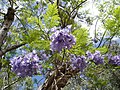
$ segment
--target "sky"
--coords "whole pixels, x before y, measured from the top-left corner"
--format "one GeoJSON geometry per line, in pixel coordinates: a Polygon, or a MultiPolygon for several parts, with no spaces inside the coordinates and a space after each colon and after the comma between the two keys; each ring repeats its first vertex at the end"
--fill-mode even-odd
{"type": "MultiPolygon", "coordinates": [[[[83,6],[82,11],[88,10],[90,14],[89,15],[90,17],[94,17],[94,18],[98,16],[99,14],[99,12],[96,6],[95,5],[94,1],[92,0],[88,0],[83,6]]],[[[97,19],[94,20],[92,25],[88,26],[86,23],[79,21],[76,17],[75,21],[76,19],[76,22],[82,24],[82,27],[84,27],[88,29],[90,34],[90,37],[94,38],[94,34],[95,28],[98,29],[98,28],[101,29],[101,32],[105,31],[103,29],[102,27],[102,29],[100,28],[101,24],[102,23],[98,21],[96,27],[95,26],[97,19]]],[[[80,10],[81,12],[81,9],[80,10]]]]}

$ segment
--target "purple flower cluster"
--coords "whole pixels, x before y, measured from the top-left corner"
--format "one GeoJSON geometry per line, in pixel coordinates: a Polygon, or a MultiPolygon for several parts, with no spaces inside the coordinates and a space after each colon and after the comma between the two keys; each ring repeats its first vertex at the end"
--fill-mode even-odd
{"type": "Polygon", "coordinates": [[[41,68],[40,67],[39,62],[39,58],[35,52],[32,52],[27,54],[23,56],[21,56],[15,57],[10,60],[10,64],[12,68],[11,68],[13,72],[15,72],[18,76],[22,77],[31,76],[35,74],[37,74],[37,69],[41,68]]]}
{"type": "Polygon", "coordinates": [[[41,50],[40,53],[39,58],[41,61],[45,61],[50,60],[48,59],[52,56],[51,55],[46,53],[44,50],[41,50]]]}
{"type": "Polygon", "coordinates": [[[100,51],[96,51],[93,55],[91,52],[87,51],[86,54],[88,59],[89,59],[93,60],[96,65],[101,64],[105,63],[104,62],[104,58],[101,54],[100,51]]]}
{"type": "Polygon", "coordinates": [[[84,56],[79,56],[71,55],[71,61],[70,59],[71,65],[71,66],[73,69],[74,70],[78,69],[79,70],[82,72],[86,67],[87,65],[86,60],[85,62],[86,57],[84,56]]]}
{"type": "Polygon", "coordinates": [[[61,31],[57,31],[52,35],[51,39],[52,39],[51,45],[51,49],[54,51],[58,51],[58,52],[62,51],[63,47],[64,48],[70,49],[72,46],[73,45],[76,43],[75,39],[73,35],[66,33],[68,32],[61,31]]]}
{"type": "Polygon", "coordinates": [[[120,55],[117,55],[115,56],[110,55],[108,56],[109,64],[120,66],[120,55]]]}

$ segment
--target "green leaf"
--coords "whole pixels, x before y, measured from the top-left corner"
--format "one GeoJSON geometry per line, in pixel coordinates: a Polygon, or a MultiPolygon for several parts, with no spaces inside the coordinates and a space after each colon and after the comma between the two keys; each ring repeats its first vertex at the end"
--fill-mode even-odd
{"type": "Polygon", "coordinates": [[[117,17],[115,18],[120,18],[120,6],[118,6],[114,11],[113,16],[117,17]]]}
{"type": "Polygon", "coordinates": [[[44,40],[35,40],[37,41],[33,41],[30,45],[32,47],[36,49],[43,50],[44,49],[45,50],[49,50],[50,45],[50,41],[44,40]]]}
{"type": "Polygon", "coordinates": [[[88,30],[84,28],[80,28],[76,30],[72,33],[75,37],[76,39],[76,45],[74,45],[72,49],[70,51],[75,54],[79,54],[77,55],[82,54],[83,55],[84,54],[87,49],[88,51],[89,46],[87,46],[88,41],[89,43],[88,34],[88,30]]]}
{"type": "Polygon", "coordinates": [[[100,51],[103,55],[105,53],[109,50],[108,49],[105,45],[104,47],[101,47],[94,50],[96,50],[100,51]]]}
{"type": "Polygon", "coordinates": [[[58,26],[59,25],[59,21],[60,19],[58,13],[58,11],[56,3],[52,4],[50,4],[49,3],[48,8],[45,15],[44,16],[44,20],[46,27],[50,29],[51,28],[55,26],[58,26]]]}
{"type": "Polygon", "coordinates": [[[41,35],[43,34],[42,31],[38,30],[29,30],[28,35],[24,34],[23,33],[24,39],[24,41],[28,43],[32,43],[33,42],[40,39],[41,35]]]}
{"type": "Polygon", "coordinates": [[[108,31],[109,30],[111,35],[115,35],[114,34],[118,36],[120,35],[120,7],[118,7],[112,11],[114,12],[112,13],[111,18],[109,18],[106,20],[105,27],[108,31]],[[116,32],[117,32],[117,33],[116,34],[116,32]]]}

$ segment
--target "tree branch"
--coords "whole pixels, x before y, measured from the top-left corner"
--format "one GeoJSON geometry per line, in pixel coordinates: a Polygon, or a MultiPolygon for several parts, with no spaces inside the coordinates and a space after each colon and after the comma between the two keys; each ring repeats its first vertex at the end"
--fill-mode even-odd
{"type": "Polygon", "coordinates": [[[21,79],[20,76],[17,80],[12,82],[11,84],[7,85],[0,90],[6,90],[6,89],[14,84],[20,80],[21,79]]]}
{"type": "Polygon", "coordinates": [[[96,20],[95,27],[95,29],[94,32],[95,30],[94,34],[94,38],[97,38],[97,26],[99,18],[96,20]]]}
{"type": "Polygon", "coordinates": [[[86,1],[83,1],[74,8],[73,9],[70,14],[71,14],[79,7],[88,0],[84,0],[86,1]]]}
{"type": "Polygon", "coordinates": [[[8,0],[12,8],[13,8],[13,0],[8,0]]]}
{"type": "Polygon", "coordinates": [[[59,5],[59,8],[62,10],[70,17],[70,15],[68,11],[63,9],[66,8],[61,5],[59,5]]]}
{"type": "Polygon", "coordinates": [[[3,20],[2,28],[0,30],[0,50],[2,45],[3,45],[3,42],[4,40],[7,35],[7,33],[10,27],[11,26],[14,19],[14,17],[15,9],[14,9],[11,7],[9,7],[7,13],[4,17],[4,22],[3,20]]]}
{"type": "Polygon", "coordinates": [[[27,43],[22,43],[22,44],[11,46],[13,47],[8,48],[5,50],[1,50],[0,53],[0,57],[4,55],[6,53],[13,50],[18,48],[26,44],[27,43]]]}
{"type": "Polygon", "coordinates": [[[0,14],[5,15],[5,13],[1,12],[0,13],[0,14]]]}
{"type": "Polygon", "coordinates": [[[38,88],[40,89],[37,90],[60,90],[64,87],[65,87],[69,79],[75,75],[80,71],[78,70],[73,70],[71,66],[66,64],[61,65],[58,69],[57,71],[55,68],[55,70],[50,73],[50,74],[46,79],[46,80],[42,86],[38,88]]]}
{"type": "Polygon", "coordinates": [[[107,31],[106,29],[105,32],[104,32],[99,44],[97,47],[98,48],[99,48],[102,42],[107,31]]]}

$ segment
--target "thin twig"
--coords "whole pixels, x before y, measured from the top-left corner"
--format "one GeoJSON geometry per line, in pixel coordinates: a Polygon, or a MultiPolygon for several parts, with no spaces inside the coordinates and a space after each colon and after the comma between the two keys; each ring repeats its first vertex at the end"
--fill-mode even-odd
{"type": "Polygon", "coordinates": [[[62,63],[64,61],[65,53],[66,50],[64,48],[63,52],[62,63]]]}
{"type": "Polygon", "coordinates": [[[21,78],[20,77],[15,81],[14,81],[10,84],[5,86],[5,87],[2,88],[2,90],[6,90],[6,89],[14,84],[20,80],[21,78]]]}
{"type": "Polygon", "coordinates": [[[37,83],[37,87],[39,87],[39,83],[45,78],[41,78],[37,83]]]}
{"type": "Polygon", "coordinates": [[[64,10],[64,7],[60,5],[59,4],[59,8],[62,10],[70,17],[70,13],[66,10],[64,10]]]}
{"type": "MultiPolygon", "coordinates": [[[[73,12],[84,3],[88,0],[84,0],[86,1],[83,1],[74,8],[73,9],[69,14],[68,12],[69,17],[67,21],[68,23],[71,17],[73,20],[77,14],[78,10],[73,14],[75,15],[72,15],[73,12]]],[[[66,26],[66,25],[65,24],[65,26],[66,26]]]]}
{"type": "Polygon", "coordinates": [[[59,0],[57,0],[57,6],[59,6],[59,0]]]}
{"type": "Polygon", "coordinates": [[[97,30],[97,25],[99,18],[98,18],[95,24],[95,33],[93,34],[95,34],[94,38],[96,38],[97,30]]]}
{"type": "Polygon", "coordinates": [[[16,17],[20,22],[25,30],[26,30],[25,26],[20,18],[16,15],[15,14],[16,17]]]}
{"type": "Polygon", "coordinates": [[[79,7],[88,0],[84,0],[86,1],[83,1],[74,8],[73,9],[70,14],[71,14],[79,7]]]}
{"type": "Polygon", "coordinates": [[[13,0],[8,0],[12,8],[13,8],[13,0]]]}
{"type": "MultiPolygon", "coordinates": [[[[111,42],[113,38],[117,34],[117,32],[114,33],[113,36],[110,38],[110,41],[108,46],[108,48],[110,48],[111,42]]],[[[117,30],[116,30],[117,31],[117,30]]]]}
{"type": "Polygon", "coordinates": [[[52,3],[51,4],[55,3],[51,0],[48,1],[52,3]]]}
{"type": "Polygon", "coordinates": [[[106,29],[103,35],[97,48],[99,48],[102,42],[107,31],[106,29]]]}
{"type": "Polygon", "coordinates": [[[5,13],[1,12],[0,13],[0,14],[5,15],[5,13]]]}

